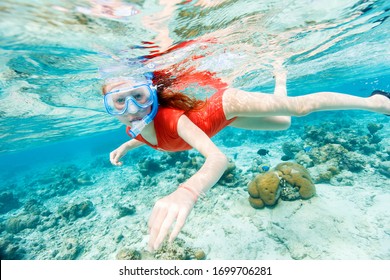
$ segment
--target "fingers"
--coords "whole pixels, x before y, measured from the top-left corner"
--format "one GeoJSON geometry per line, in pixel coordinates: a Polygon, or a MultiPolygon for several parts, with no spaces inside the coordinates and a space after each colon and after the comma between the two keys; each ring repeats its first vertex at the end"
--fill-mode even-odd
{"type": "Polygon", "coordinates": [[[151,217],[149,224],[150,232],[150,236],[148,246],[151,251],[158,249],[168,235],[169,231],[174,223],[175,225],[169,237],[169,242],[172,242],[177,236],[181,230],[185,223],[190,211],[188,208],[179,212],[178,209],[170,209],[170,211],[159,211],[156,217],[151,217]]]}
{"type": "Polygon", "coordinates": [[[121,154],[115,150],[116,151],[111,152],[110,155],[110,161],[113,165],[118,166],[120,166],[124,163],[120,161],[119,161],[121,157],[121,154]]]}
{"type": "Polygon", "coordinates": [[[172,193],[172,194],[157,201],[153,209],[148,223],[150,236],[149,237],[148,247],[150,251],[158,249],[168,235],[173,226],[172,232],[169,237],[169,241],[173,241],[177,236],[184,225],[186,220],[194,205],[194,201],[188,198],[188,192],[177,191],[172,193]]]}
{"type": "Polygon", "coordinates": [[[159,233],[161,225],[165,219],[168,209],[165,207],[160,207],[160,204],[157,203],[153,209],[151,216],[149,219],[149,224],[148,222],[150,236],[149,239],[148,246],[151,251],[154,250],[154,244],[157,237],[159,233]]]}
{"type": "Polygon", "coordinates": [[[178,216],[177,219],[176,223],[171,233],[169,238],[169,242],[173,242],[181,230],[185,223],[190,211],[188,210],[184,211],[181,211],[178,216]]]}
{"type": "Polygon", "coordinates": [[[157,237],[155,241],[154,240],[153,248],[154,250],[158,249],[164,240],[168,233],[171,227],[175,221],[177,216],[177,211],[169,211],[163,222],[161,226],[157,237]]]}

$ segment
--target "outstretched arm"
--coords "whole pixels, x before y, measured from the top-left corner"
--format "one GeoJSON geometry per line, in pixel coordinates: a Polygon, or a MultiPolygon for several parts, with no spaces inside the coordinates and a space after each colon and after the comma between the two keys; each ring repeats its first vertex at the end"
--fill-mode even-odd
{"type": "Polygon", "coordinates": [[[149,230],[150,234],[149,247],[152,250],[158,249],[170,230],[172,225],[174,225],[169,238],[170,242],[174,240],[183,226],[199,195],[206,192],[210,188],[218,181],[227,168],[228,160],[226,156],[220,151],[206,134],[190,120],[184,115],[179,119],[178,126],[178,133],[181,138],[194,148],[198,150],[206,159],[202,167],[180,187],[171,194],[157,201],[152,211],[149,221],[149,230]]]}
{"type": "Polygon", "coordinates": [[[133,139],[124,143],[116,149],[110,153],[110,161],[113,165],[118,166],[120,166],[124,163],[120,160],[128,151],[138,147],[144,145],[144,143],[139,141],[135,139],[133,139]]]}

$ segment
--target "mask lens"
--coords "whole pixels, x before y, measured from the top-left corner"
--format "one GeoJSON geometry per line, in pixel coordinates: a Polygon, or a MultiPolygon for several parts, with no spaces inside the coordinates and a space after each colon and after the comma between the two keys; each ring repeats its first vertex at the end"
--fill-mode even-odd
{"type": "Polygon", "coordinates": [[[125,113],[126,111],[133,114],[137,112],[141,109],[147,108],[149,106],[153,103],[151,95],[151,91],[147,85],[141,85],[141,86],[130,88],[120,89],[112,91],[106,94],[104,98],[106,108],[108,113],[114,115],[120,115],[125,113]]]}

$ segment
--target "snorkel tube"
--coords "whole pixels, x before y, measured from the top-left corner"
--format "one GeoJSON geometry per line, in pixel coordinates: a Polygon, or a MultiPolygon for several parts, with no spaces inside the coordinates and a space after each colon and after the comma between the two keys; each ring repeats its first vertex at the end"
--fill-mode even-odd
{"type": "Polygon", "coordinates": [[[158,103],[157,92],[156,87],[152,85],[152,81],[150,76],[145,75],[145,76],[148,80],[147,79],[149,89],[151,90],[152,98],[153,101],[152,106],[151,112],[140,120],[136,122],[135,123],[132,127],[127,129],[127,133],[130,137],[134,138],[141,133],[141,132],[145,127],[147,125],[152,122],[152,121],[156,115],[158,110],[158,103]]]}
{"type": "Polygon", "coordinates": [[[152,108],[151,112],[140,120],[136,122],[135,123],[131,128],[127,130],[128,135],[134,138],[141,133],[141,132],[145,127],[147,125],[152,122],[157,113],[158,107],[158,101],[157,96],[156,89],[152,87],[150,87],[152,90],[152,97],[153,101],[152,108]]]}

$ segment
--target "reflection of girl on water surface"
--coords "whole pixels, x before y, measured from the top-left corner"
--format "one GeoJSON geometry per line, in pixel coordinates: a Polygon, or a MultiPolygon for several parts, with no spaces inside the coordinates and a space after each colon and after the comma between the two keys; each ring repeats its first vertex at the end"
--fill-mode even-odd
{"type": "MultiPolygon", "coordinates": [[[[76,6],[75,11],[86,15],[114,20],[125,20],[132,16],[136,15],[140,12],[132,5],[130,5],[120,0],[89,0],[89,6],[76,6]]],[[[70,12],[70,10],[64,7],[58,6],[53,6],[54,9],[64,12],[70,12]]]]}
{"type": "Polygon", "coordinates": [[[107,80],[103,88],[105,106],[108,113],[116,117],[127,126],[127,133],[133,138],[110,153],[111,164],[118,166],[122,165],[121,159],[128,151],[143,145],[147,145],[155,149],[165,151],[181,151],[194,148],[206,158],[203,166],[169,195],[158,200],[153,209],[148,223],[150,235],[149,244],[150,249],[157,249],[168,235],[171,242],[178,234],[199,197],[204,196],[211,187],[220,179],[228,164],[227,158],[210,138],[227,126],[258,130],[282,130],[290,127],[291,116],[304,116],[313,112],[335,110],[350,110],[357,109],[390,115],[390,105],[389,94],[381,91],[374,91],[371,96],[366,98],[334,92],[318,92],[302,96],[288,97],[286,89],[286,73],[280,65],[274,68],[275,85],[274,94],[266,94],[258,92],[249,92],[230,87],[208,71],[183,71],[176,73],[160,70],[146,77],[119,77],[107,80]],[[197,100],[182,93],[186,86],[194,83],[204,87],[212,87],[216,92],[204,101],[197,100]]]}

